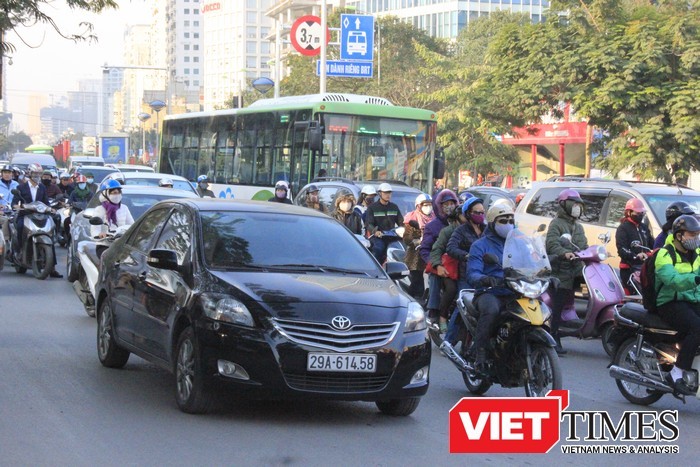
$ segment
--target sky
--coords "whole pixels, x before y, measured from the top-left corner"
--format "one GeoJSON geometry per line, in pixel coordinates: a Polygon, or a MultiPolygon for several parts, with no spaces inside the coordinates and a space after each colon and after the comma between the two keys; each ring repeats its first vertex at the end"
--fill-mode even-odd
{"type": "Polygon", "coordinates": [[[93,33],[98,36],[98,42],[89,43],[85,42],[77,43],[61,38],[50,26],[40,25],[19,29],[20,38],[15,34],[9,34],[7,38],[17,49],[10,54],[13,64],[6,67],[6,111],[13,113],[14,131],[26,128],[27,98],[31,93],[39,92],[47,95],[49,104],[68,91],[77,90],[77,80],[89,78],[101,78],[102,72],[101,66],[106,62],[111,65],[123,65],[122,46],[124,29],[127,24],[149,24],[153,2],[146,0],[116,0],[121,7],[117,10],[108,10],[98,15],[72,10],[61,0],[49,1],[42,10],[53,18],[64,33],[74,33],[83,30],[78,24],[83,21],[91,22],[95,27],[93,33]]]}

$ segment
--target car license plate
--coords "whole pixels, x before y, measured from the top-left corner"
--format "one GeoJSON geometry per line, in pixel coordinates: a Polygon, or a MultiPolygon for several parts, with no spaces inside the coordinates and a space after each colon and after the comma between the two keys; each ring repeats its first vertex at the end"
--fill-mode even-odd
{"type": "Polygon", "coordinates": [[[314,371],[343,372],[362,372],[371,373],[376,372],[376,355],[358,354],[313,353],[309,353],[307,359],[307,371],[314,371]]]}

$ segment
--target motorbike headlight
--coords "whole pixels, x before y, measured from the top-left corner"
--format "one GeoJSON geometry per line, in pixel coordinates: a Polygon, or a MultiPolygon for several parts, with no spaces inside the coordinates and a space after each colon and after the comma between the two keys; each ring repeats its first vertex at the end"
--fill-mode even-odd
{"type": "Polygon", "coordinates": [[[218,294],[202,294],[201,300],[205,316],[215,320],[250,327],[254,327],[254,322],[251,314],[245,305],[241,302],[229,296],[218,294]]]}
{"type": "Polygon", "coordinates": [[[405,327],[405,332],[411,332],[423,330],[427,328],[427,325],[425,313],[422,307],[416,302],[410,302],[408,306],[406,322],[405,327]]]}
{"type": "Polygon", "coordinates": [[[600,245],[597,249],[597,255],[600,261],[604,261],[608,258],[608,254],[604,246],[600,245]]]}
{"type": "Polygon", "coordinates": [[[547,289],[549,285],[549,281],[533,281],[533,282],[521,280],[516,281],[510,280],[512,281],[507,281],[512,289],[527,298],[537,298],[544,293],[547,289]]]}
{"type": "Polygon", "coordinates": [[[49,208],[46,205],[37,203],[36,210],[37,212],[42,214],[46,213],[49,208]]]}

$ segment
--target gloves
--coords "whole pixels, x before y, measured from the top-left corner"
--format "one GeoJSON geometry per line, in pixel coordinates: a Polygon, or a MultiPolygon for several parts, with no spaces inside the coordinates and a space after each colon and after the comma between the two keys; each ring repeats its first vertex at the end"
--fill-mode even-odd
{"type": "Polygon", "coordinates": [[[500,278],[490,276],[486,276],[481,279],[481,285],[485,287],[498,287],[504,285],[504,280],[500,278]]]}
{"type": "Polygon", "coordinates": [[[551,277],[549,283],[550,281],[550,288],[554,289],[552,290],[557,290],[559,287],[561,283],[561,282],[558,278],[554,277],[551,277]]]}

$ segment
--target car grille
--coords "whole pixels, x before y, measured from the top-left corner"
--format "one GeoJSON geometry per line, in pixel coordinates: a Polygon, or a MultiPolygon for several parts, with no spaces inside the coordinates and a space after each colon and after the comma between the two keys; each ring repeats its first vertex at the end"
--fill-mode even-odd
{"type": "Polygon", "coordinates": [[[383,346],[393,339],[399,327],[399,322],[384,324],[357,324],[344,331],[338,331],[326,323],[273,319],[272,323],[275,328],[290,340],[296,343],[341,352],[364,349],[383,346]]]}
{"type": "Polygon", "coordinates": [[[321,375],[297,374],[292,374],[284,373],[284,377],[288,385],[293,389],[309,391],[338,392],[358,392],[379,391],[386,385],[390,377],[389,375],[379,376],[371,376],[349,375],[345,376],[333,375],[325,376],[321,375]]]}

